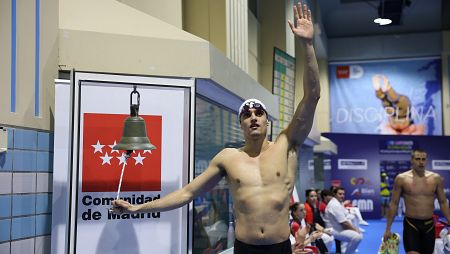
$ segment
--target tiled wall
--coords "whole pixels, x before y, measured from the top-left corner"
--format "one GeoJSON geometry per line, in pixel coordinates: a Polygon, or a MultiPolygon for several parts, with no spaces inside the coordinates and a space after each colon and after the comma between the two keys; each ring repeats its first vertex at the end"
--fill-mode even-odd
{"type": "Polygon", "coordinates": [[[53,159],[53,133],[17,128],[8,128],[8,152],[0,154],[0,254],[50,254],[52,197],[53,159]]]}

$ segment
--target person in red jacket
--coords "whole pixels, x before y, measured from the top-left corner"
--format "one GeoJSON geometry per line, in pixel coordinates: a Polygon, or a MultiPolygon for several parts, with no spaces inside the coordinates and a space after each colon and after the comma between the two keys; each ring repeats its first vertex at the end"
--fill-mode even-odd
{"type": "Polygon", "coordinates": [[[322,226],[324,227],[325,225],[320,215],[318,197],[317,191],[314,189],[307,189],[305,193],[306,200],[305,205],[306,215],[305,220],[308,224],[313,225],[316,223],[318,223],[322,226]]]}
{"type": "MultiPolygon", "coordinates": [[[[315,225],[318,224],[323,228],[325,228],[325,224],[320,214],[320,212],[318,206],[318,202],[317,191],[314,189],[308,189],[305,193],[306,201],[304,205],[305,205],[306,214],[305,219],[306,223],[311,226],[311,230],[315,231],[316,230],[317,230],[315,225]]],[[[318,248],[320,251],[320,253],[328,253],[328,250],[325,244],[322,239],[316,239],[315,244],[318,248]]]]}

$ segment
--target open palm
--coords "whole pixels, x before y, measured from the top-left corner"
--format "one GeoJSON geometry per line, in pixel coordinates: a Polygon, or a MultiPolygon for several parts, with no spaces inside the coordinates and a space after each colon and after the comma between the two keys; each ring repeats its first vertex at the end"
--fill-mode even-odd
{"type": "Polygon", "coordinates": [[[290,27],[293,33],[297,36],[304,39],[308,40],[312,40],[314,34],[314,30],[312,21],[311,16],[311,12],[309,8],[308,8],[306,4],[302,5],[301,3],[297,3],[299,4],[293,6],[294,18],[294,20],[295,24],[290,21],[288,21],[290,27]]]}
{"type": "Polygon", "coordinates": [[[305,227],[304,227],[296,232],[295,234],[295,238],[296,242],[293,249],[293,253],[305,253],[304,250],[306,237],[310,229],[310,226],[308,225],[305,227]]]}

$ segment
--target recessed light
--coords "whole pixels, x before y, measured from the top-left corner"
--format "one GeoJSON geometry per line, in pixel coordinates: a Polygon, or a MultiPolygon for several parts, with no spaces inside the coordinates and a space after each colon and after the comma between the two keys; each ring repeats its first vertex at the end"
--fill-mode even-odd
{"type": "Polygon", "coordinates": [[[380,25],[381,26],[383,25],[387,25],[392,23],[392,20],[390,19],[380,18],[376,18],[374,21],[374,23],[376,23],[380,25]]]}

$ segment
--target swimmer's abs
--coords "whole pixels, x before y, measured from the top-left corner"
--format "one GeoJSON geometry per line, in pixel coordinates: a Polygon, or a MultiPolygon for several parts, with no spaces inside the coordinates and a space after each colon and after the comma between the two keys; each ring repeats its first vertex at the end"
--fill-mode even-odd
{"type": "Polygon", "coordinates": [[[287,223],[280,223],[268,224],[257,223],[253,224],[243,222],[245,223],[237,223],[236,228],[236,238],[245,243],[250,244],[261,245],[274,244],[279,243],[288,239],[289,235],[289,228],[287,223]]]}
{"type": "Polygon", "coordinates": [[[281,215],[279,214],[282,210],[286,210],[288,212],[289,199],[290,193],[288,188],[284,187],[272,186],[272,189],[259,187],[257,188],[249,188],[241,189],[236,193],[234,193],[234,205],[241,213],[253,216],[254,218],[256,213],[263,218],[269,217],[273,215],[272,213],[277,213],[277,217],[281,215]]]}

